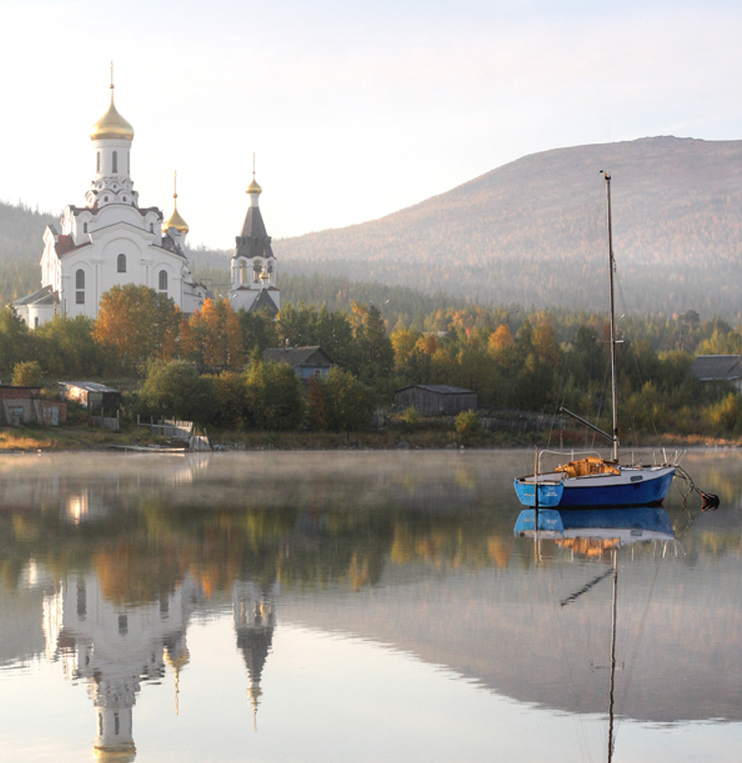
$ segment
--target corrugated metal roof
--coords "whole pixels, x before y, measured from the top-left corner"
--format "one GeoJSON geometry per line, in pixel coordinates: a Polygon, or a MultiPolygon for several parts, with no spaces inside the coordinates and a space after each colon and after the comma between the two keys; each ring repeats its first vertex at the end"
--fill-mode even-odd
{"type": "Polygon", "coordinates": [[[704,355],[696,357],[691,367],[691,371],[700,381],[727,380],[742,379],[742,356],[738,355],[704,355]]]}
{"type": "Polygon", "coordinates": [[[421,389],[443,395],[464,394],[477,394],[472,390],[464,389],[449,385],[432,385],[416,384],[397,390],[397,393],[401,392],[407,389],[421,389]]]}
{"type": "Polygon", "coordinates": [[[99,383],[88,381],[66,381],[64,382],[59,382],[59,385],[72,388],[78,388],[90,392],[118,393],[120,391],[99,383]]]}
{"type": "Polygon", "coordinates": [[[307,364],[310,360],[314,361],[313,365],[323,366],[335,364],[332,360],[320,346],[309,346],[284,349],[285,348],[267,348],[263,353],[263,358],[276,362],[286,362],[294,368],[307,364]]]}

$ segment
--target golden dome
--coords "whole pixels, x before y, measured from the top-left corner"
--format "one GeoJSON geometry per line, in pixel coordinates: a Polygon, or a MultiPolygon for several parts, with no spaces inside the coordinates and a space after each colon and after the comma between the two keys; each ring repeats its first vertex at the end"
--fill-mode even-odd
{"type": "Polygon", "coordinates": [[[111,102],[107,112],[92,126],[90,134],[91,140],[112,139],[122,139],[132,141],[134,134],[134,130],[130,123],[119,114],[115,107],[113,97],[113,88],[111,94],[111,102]]]}
{"type": "Polygon", "coordinates": [[[248,194],[253,193],[261,194],[262,189],[257,182],[254,176],[246,191],[248,194]]]}
{"type": "Polygon", "coordinates": [[[174,210],[168,219],[163,222],[162,229],[163,233],[166,233],[169,228],[174,228],[181,233],[185,235],[189,232],[189,227],[177,210],[177,171],[174,174],[174,191],[173,195],[174,203],[174,210]]]}
{"type": "MultiPolygon", "coordinates": [[[[184,235],[189,232],[189,227],[183,218],[182,218],[177,209],[177,202],[174,202],[174,210],[168,219],[163,223],[162,228],[163,232],[166,232],[170,227],[174,228],[184,235]]],[[[173,199],[177,199],[177,194],[175,194],[173,199]]]]}

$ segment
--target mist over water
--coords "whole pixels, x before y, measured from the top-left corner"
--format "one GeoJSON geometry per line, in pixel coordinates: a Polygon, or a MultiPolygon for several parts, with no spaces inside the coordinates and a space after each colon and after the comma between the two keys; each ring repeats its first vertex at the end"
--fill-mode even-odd
{"type": "MultiPolygon", "coordinates": [[[[262,452],[183,455],[48,454],[0,457],[0,760],[245,760],[456,760],[500,757],[509,760],[606,760],[609,703],[613,546],[516,537],[512,529],[520,510],[512,486],[512,477],[530,470],[532,451],[262,452]],[[599,577],[600,581],[566,605],[560,603],[599,577]]],[[[664,505],[674,531],[662,539],[621,544],[616,551],[615,761],[673,759],[736,760],[742,735],[742,594],[740,523],[742,457],[733,451],[698,451],[686,455],[683,465],[703,489],[721,496],[720,510],[702,515],[697,501],[674,488],[664,505]]]]}

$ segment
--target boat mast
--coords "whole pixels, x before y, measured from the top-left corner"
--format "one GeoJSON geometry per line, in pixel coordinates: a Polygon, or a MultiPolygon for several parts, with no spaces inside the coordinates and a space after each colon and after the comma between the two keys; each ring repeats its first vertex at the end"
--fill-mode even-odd
{"type": "Polygon", "coordinates": [[[615,263],[612,245],[611,187],[611,177],[609,173],[604,171],[603,175],[606,181],[607,195],[607,221],[608,233],[609,267],[610,313],[610,345],[612,392],[612,424],[613,446],[613,459],[617,461],[619,443],[617,423],[617,393],[616,360],[615,321],[614,296],[614,275],[615,263]]]}

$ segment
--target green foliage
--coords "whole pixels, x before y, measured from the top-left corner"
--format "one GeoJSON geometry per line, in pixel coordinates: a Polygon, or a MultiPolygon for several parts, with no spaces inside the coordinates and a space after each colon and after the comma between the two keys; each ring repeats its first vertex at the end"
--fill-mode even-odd
{"type": "Polygon", "coordinates": [[[140,398],[143,414],[159,417],[193,421],[202,425],[209,423],[212,419],[213,399],[213,385],[210,377],[200,375],[192,364],[181,361],[160,361],[151,363],[140,392],[140,398]]]}
{"type": "Polygon", "coordinates": [[[26,325],[11,306],[7,306],[0,313],[0,378],[7,379],[17,363],[33,359],[34,353],[34,341],[26,325]]]}
{"type": "Polygon", "coordinates": [[[36,387],[40,386],[43,375],[41,367],[37,361],[24,361],[14,365],[11,382],[15,386],[27,386],[36,387]]]}
{"type": "Polygon", "coordinates": [[[313,431],[319,431],[327,429],[327,418],[324,392],[322,382],[313,378],[308,381],[305,410],[305,425],[308,430],[313,431]]]}
{"type": "Polygon", "coordinates": [[[289,430],[298,428],[302,421],[304,410],[304,402],[302,385],[293,369],[286,363],[262,362],[250,366],[245,382],[246,420],[251,428],[263,430],[289,430]]]}
{"type": "Polygon", "coordinates": [[[105,350],[93,340],[92,333],[93,320],[84,316],[69,318],[57,316],[53,320],[43,324],[33,332],[38,344],[39,360],[46,374],[57,379],[99,378],[105,373],[107,358],[105,350]]]}
{"type": "Polygon", "coordinates": [[[323,383],[324,401],[328,428],[335,431],[360,431],[368,428],[375,408],[375,400],[372,390],[348,372],[335,366],[330,372],[327,378],[323,383]]]}
{"type": "Polygon", "coordinates": [[[237,313],[242,333],[244,355],[249,356],[256,346],[260,352],[268,348],[278,346],[279,342],[277,329],[273,316],[265,311],[247,312],[242,309],[237,313]]]}

